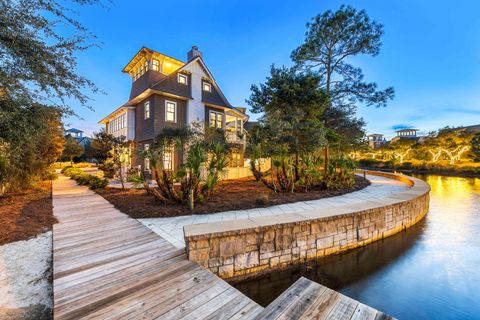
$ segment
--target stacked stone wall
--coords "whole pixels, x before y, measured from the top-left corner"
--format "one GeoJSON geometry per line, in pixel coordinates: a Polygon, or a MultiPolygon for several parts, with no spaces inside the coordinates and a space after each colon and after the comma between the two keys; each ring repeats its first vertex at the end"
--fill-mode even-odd
{"type": "Polygon", "coordinates": [[[186,228],[185,235],[188,257],[225,279],[244,277],[304,262],[308,260],[335,254],[362,246],[402,231],[422,219],[429,209],[429,186],[421,180],[383,173],[382,176],[397,178],[409,184],[412,188],[407,191],[385,199],[380,199],[373,204],[371,202],[342,210],[338,208],[340,212],[350,211],[350,212],[318,218],[308,218],[322,213],[310,212],[304,215],[299,215],[300,219],[287,219],[288,222],[276,222],[280,217],[271,216],[271,224],[255,226],[240,220],[232,221],[230,226],[220,231],[214,231],[220,227],[212,224],[203,225],[204,233],[186,228]]]}

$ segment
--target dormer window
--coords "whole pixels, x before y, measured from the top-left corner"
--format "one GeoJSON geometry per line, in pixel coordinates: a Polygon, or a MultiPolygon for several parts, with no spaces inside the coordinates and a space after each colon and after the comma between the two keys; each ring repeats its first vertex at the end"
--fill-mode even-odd
{"type": "Polygon", "coordinates": [[[179,73],[177,77],[178,84],[179,83],[185,85],[189,84],[188,83],[188,79],[186,75],[182,74],[179,73]]]}
{"type": "Polygon", "coordinates": [[[160,65],[158,60],[154,59],[152,59],[152,69],[155,71],[160,71],[160,65]]]}
{"type": "Polygon", "coordinates": [[[206,82],[203,82],[203,91],[210,92],[211,92],[211,84],[206,82]]]}

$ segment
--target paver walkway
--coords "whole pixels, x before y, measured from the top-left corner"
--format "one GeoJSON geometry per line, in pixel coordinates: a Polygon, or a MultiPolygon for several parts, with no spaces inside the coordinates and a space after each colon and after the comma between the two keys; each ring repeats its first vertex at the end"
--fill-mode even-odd
{"type": "Polygon", "coordinates": [[[205,269],[187,259],[185,251],[176,248],[140,223],[117,210],[107,201],[87,188],[78,185],[72,180],[62,176],[53,185],[53,212],[60,222],[53,226],[53,276],[54,298],[54,319],[152,319],[156,318],[169,319],[219,319],[252,318],[264,309],[221,279],[205,269]]]}
{"type": "Polygon", "coordinates": [[[258,208],[246,210],[231,211],[200,215],[192,215],[176,217],[162,218],[153,218],[139,219],[139,221],[166,240],[173,244],[177,248],[185,248],[183,228],[186,225],[243,219],[261,216],[277,215],[287,213],[298,213],[304,211],[321,208],[327,208],[349,204],[353,204],[365,201],[371,201],[404,191],[409,188],[407,185],[399,181],[379,176],[367,175],[367,179],[371,181],[371,185],[361,190],[340,196],[314,200],[278,205],[265,208],[258,208]]]}

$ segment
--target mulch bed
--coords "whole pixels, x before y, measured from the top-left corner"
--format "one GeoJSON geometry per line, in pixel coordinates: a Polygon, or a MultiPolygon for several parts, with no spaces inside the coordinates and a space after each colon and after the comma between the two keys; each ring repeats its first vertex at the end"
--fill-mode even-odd
{"type": "Polygon", "coordinates": [[[52,186],[51,181],[40,182],[36,189],[17,193],[8,194],[0,198],[0,224],[1,228],[0,237],[0,245],[21,240],[26,240],[44,232],[51,230],[53,224],[57,222],[56,218],[53,216],[52,197],[52,186]]]}
{"type": "Polygon", "coordinates": [[[196,204],[195,210],[191,211],[184,205],[178,204],[172,204],[164,205],[158,202],[143,189],[125,189],[125,190],[114,188],[99,189],[95,191],[113,204],[116,208],[134,218],[144,218],[167,217],[195,214],[207,214],[217,212],[246,209],[265,207],[276,205],[336,196],[362,189],[371,184],[369,181],[357,176],[356,177],[356,183],[350,188],[339,190],[327,190],[319,188],[312,189],[307,192],[286,193],[276,194],[272,191],[264,186],[261,182],[256,182],[253,177],[233,180],[222,181],[212,195],[202,204],[196,204]],[[257,200],[268,195],[268,204],[259,204],[257,200]]]}

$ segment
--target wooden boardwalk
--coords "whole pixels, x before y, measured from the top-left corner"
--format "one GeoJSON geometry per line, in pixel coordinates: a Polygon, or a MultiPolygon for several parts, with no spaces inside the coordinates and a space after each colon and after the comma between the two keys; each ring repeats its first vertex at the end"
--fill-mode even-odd
{"type": "Polygon", "coordinates": [[[390,319],[382,313],[318,284],[303,278],[298,281],[270,305],[264,309],[214,274],[187,259],[184,249],[178,249],[135,220],[117,210],[107,201],[87,188],[79,186],[72,180],[62,176],[53,185],[53,197],[54,213],[60,222],[53,227],[53,263],[54,319],[339,319],[390,319]]]}
{"type": "Polygon", "coordinates": [[[75,182],[61,176],[54,184],[53,195],[54,214],[60,222],[53,227],[53,255],[54,319],[152,319],[156,318],[173,319],[221,319],[252,318],[264,309],[221,279],[186,258],[185,252],[176,248],[141,224],[118,211],[108,202],[85,187],[77,186],[75,182]]]}
{"type": "Polygon", "coordinates": [[[362,320],[389,320],[393,318],[381,312],[326,287],[302,277],[255,317],[258,319],[337,319],[362,320]]]}

